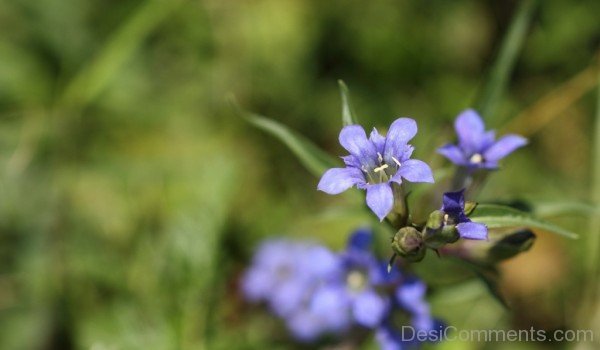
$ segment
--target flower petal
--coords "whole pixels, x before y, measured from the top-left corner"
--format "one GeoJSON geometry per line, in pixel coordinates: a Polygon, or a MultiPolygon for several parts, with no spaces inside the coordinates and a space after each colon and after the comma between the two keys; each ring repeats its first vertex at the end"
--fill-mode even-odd
{"type": "Polygon", "coordinates": [[[457,165],[467,165],[468,161],[465,157],[463,151],[458,146],[451,144],[447,144],[437,149],[437,153],[442,155],[453,163],[457,165]]]}
{"type": "Polygon", "coordinates": [[[484,124],[477,112],[471,109],[467,109],[460,114],[455,121],[455,129],[458,136],[460,147],[469,155],[480,152],[483,141],[485,138],[484,124]]]}
{"type": "Polygon", "coordinates": [[[317,187],[318,190],[331,194],[338,194],[346,190],[354,185],[365,181],[363,173],[359,169],[351,167],[345,168],[333,168],[326,171],[322,177],[317,187]]]}
{"type": "Polygon", "coordinates": [[[491,130],[484,133],[481,141],[481,145],[482,149],[486,149],[488,148],[494,143],[495,139],[495,131],[493,130],[491,130]]]}
{"type": "Polygon", "coordinates": [[[395,294],[396,300],[406,309],[412,313],[419,311],[424,300],[427,288],[425,284],[421,281],[414,278],[407,278],[405,282],[396,289],[395,294]]]}
{"type": "Polygon", "coordinates": [[[371,290],[367,290],[356,297],[353,304],[353,310],[352,308],[353,315],[358,324],[369,328],[373,328],[380,324],[380,323],[387,312],[388,304],[380,295],[371,290]]]}
{"type": "Polygon", "coordinates": [[[367,188],[366,201],[368,206],[378,217],[382,221],[392,209],[394,200],[393,195],[392,189],[389,183],[382,183],[378,184],[370,185],[367,188]]]}
{"type": "Polygon", "coordinates": [[[308,343],[313,341],[321,335],[323,331],[322,327],[320,324],[318,317],[308,311],[302,310],[287,318],[287,326],[294,338],[302,342],[306,342],[308,343]]]}
{"type": "Polygon", "coordinates": [[[495,162],[503,158],[518,148],[523,146],[527,144],[527,139],[521,136],[512,134],[504,136],[486,150],[483,156],[486,161],[495,162]]]}
{"type": "Polygon", "coordinates": [[[369,140],[375,145],[377,152],[378,152],[383,155],[385,146],[386,138],[378,133],[378,132],[374,127],[370,135],[369,140]]]}
{"type": "Polygon", "coordinates": [[[372,168],[377,166],[377,151],[373,142],[369,141],[363,128],[358,125],[350,125],[344,127],[340,133],[339,138],[340,144],[352,155],[358,158],[361,164],[368,166],[372,168]]]}
{"type": "Polygon", "coordinates": [[[399,183],[403,182],[400,177],[405,179],[410,182],[424,182],[433,183],[434,181],[433,175],[431,170],[429,166],[424,162],[419,160],[414,159],[410,159],[402,163],[395,175],[393,176],[392,181],[399,183]]]}
{"type": "MultiPolygon", "coordinates": [[[[377,329],[375,334],[375,338],[381,350],[402,350],[405,346],[399,334],[389,326],[385,325],[377,329]]],[[[410,328],[406,328],[407,332],[402,334],[408,339],[414,339],[415,335],[413,330],[412,333],[410,328]]]]}
{"type": "Polygon", "coordinates": [[[369,229],[364,228],[354,231],[348,240],[347,246],[349,250],[364,251],[368,252],[371,246],[373,239],[373,234],[369,229]]]}
{"type": "Polygon", "coordinates": [[[315,291],[311,298],[310,310],[314,315],[318,316],[321,325],[325,328],[324,331],[332,330],[338,332],[348,327],[351,323],[350,314],[350,300],[346,290],[340,286],[327,286],[319,288],[315,291]]]}
{"type": "Polygon", "coordinates": [[[452,216],[456,217],[460,216],[460,214],[464,215],[464,207],[465,203],[464,194],[465,189],[454,192],[445,192],[443,195],[443,203],[442,210],[446,213],[452,216]]]}
{"type": "Polygon", "coordinates": [[[410,140],[417,134],[417,124],[412,118],[397,118],[391,125],[386,136],[386,141],[384,151],[384,156],[388,162],[394,157],[398,158],[402,156],[405,151],[406,146],[409,140],[410,140]]]}
{"type": "Polygon", "coordinates": [[[459,233],[461,238],[477,240],[486,240],[488,235],[488,231],[485,225],[481,223],[469,222],[465,222],[457,225],[456,227],[459,233]]]}
{"type": "Polygon", "coordinates": [[[346,155],[348,156],[343,156],[341,157],[344,162],[345,165],[349,167],[353,167],[358,168],[360,169],[361,165],[360,162],[357,157],[356,157],[352,155],[346,155]]]}

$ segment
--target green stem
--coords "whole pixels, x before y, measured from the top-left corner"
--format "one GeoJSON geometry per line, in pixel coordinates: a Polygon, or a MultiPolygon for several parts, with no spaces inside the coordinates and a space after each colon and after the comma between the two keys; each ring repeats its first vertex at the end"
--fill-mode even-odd
{"type": "Polygon", "coordinates": [[[388,215],[386,219],[389,221],[393,228],[397,230],[403,227],[407,224],[409,216],[407,199],[405,193],[403,186],[392,182],[392,188],[394,196],[394,206],[392,210],[388,215]]]}

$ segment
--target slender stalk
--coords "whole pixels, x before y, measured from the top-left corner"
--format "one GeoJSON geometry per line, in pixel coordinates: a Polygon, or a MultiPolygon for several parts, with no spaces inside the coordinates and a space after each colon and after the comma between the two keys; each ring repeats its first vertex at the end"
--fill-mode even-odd
{"type": "MultiPolygon", "coordinates": [[[[591,215],[587,234],[586,251],[583,252],[586,259],[584,273],[583,300],[579,312],[579,322],[581,327],[589,327],[594,321],[599,322],[600,316],[600,305],[598,302],[598,293],[600,290],[600,267],[598,266],[600,258],[600,217],[597,215],[591,215]]],[[[597,93],[597,108],[595,121],[594,146],[593,151],[591,181],[591,203],[596,208],[600,207],[600,86],[597,93]]],[[[599,70],[598,79],[600,84],[600,72],[599,70]]]]}

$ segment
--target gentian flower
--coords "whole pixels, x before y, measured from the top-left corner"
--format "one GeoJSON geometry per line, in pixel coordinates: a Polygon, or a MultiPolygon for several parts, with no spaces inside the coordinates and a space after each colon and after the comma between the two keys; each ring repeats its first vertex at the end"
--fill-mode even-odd
{"type": "Polygon", "coordinates": [[[242,290],[249,301],[263,301],[267,303],[274,313],[281,317],[285,317],[296,311],[306,300],[310,296],[306,293],[316,284],[338,276],[341,266],[337,256],[324,247],[315,244],[304,242],[295,242],[283,240],[273,240],[262,243],[254,257],[252,265],[246,272],[241,281],[242,290]]]}
{"type": "Polygon", "coordinates": [[[527,144],[527,140],[521,136],[512,134],[506,135],[496,141],[494,131],[485,131],[485,126],[480,116],[473,109],[467,109],[456,118],[454,126],[458,137],[458,145],[448,144],[438,148],[437,152],[450,160],[454,164],[472,169],[498,169],[498,161],[519,148],[527,144]]]}
{"type": "Polygon", "coordinates": [[[402,326],[407,326],[405,319],[408,314],[412,331],[422,333],[427,332],[430,341],[436,341],[441,339],[441,332],[444,328],[444,324],[431,316],[430,307],[425,299],[426,287],[424,283],[414,277],[407,278],[396,288],[393,300],[395,307],[381,325],[376,331],[375,338],[379,344],[382,350],[399,350],[419,344],[419,339],[412,333],[406,333],[404,328],[401,333],[402,326]]]}
{"type": "Polygon", "coordinates": [[[349,307],[354,321],[358,324],[368,328],[373,328],[379,325],[382,320],[388,312],[391,305],[388,297],[378,292],[377,289],[384,280],[382,273],[381,265],[371,251],[372,233],[367,230],[358,230],[350,237],[346,251],[341,254],[341,258],[343,269],[342,283],[349,302],[349,307]]]}
{"type": "Polygon", "coordinates": [[[366,202],[368,206],[382,221],[392,210],[394,202],[394,195],[392,189],[392,183],[401,184],[404,179],[410,182],[434,182],[430,167],[425,163],[419,160],[410,159],[414,148],[407,143],[417,134],[417,126],[415,120],[408,118],[400,118],[392,123],[385,138],[374,128],[368,139],[362,126],[356,125],[345,126],[341,131],[339,137],[339,143],[351,154],[342,158],[347,167],[341,168],[333,168],[326,171],[318,184],[318,189],[329,194],[338,194],[354,186],[366,190],[366,202]]]}
{"type": "Polygon", "coordinates": [[[242,291],[249,300],[265,302],[275,314],[283,320],[294,338],[302,342],[312,342],[327,334],[340,337],[355,326],[374,330],[383,345],[398,345],[397,321],[407,322],[396,317],[410,314],[413,326],[418,329],[431,328],[433,323],[428,305],[424,300],[424,285],[417,285],[394,268],[390,274],[386,272],[387,262],[379,261],[372,252],[372,232],[363,229],[351,234],[345,251],[336,254],[319,245],[303,242],[293,242],[282,240],[267,241],[261,245],[253,259],[253,264],[245,273],[242,280],[242,291]]]}
{"type": "Polygon", "coordinates": [[[487,239],[488,230],[485,224],[472,222],[465,213],[465,208],[464,189],[456,192],[446,192],[443,196],[443,204],[442,211],[445,213],[444,218],[444,225],[456,225],[456,228],[461,238],[481,240],[487,239]]]}

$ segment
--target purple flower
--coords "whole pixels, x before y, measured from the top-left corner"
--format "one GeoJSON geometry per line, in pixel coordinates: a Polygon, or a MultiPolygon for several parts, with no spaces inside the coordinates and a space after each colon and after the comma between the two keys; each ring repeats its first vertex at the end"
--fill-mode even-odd
{"type": "Polygon", "coordinates": [[[407,278],[395,289],[394,301],[396,308],[388,316],[376,331],[375,337],[382,350],[400,350],[419,343],[419,339],[415,336],[414,332],[426,333],[431,336],[429,340],[440,340],[435,332],[443,329],[443,324],[432,316],[430,311],[430,307],[425,299],[426,287],[423,282],[415,278],[407,278]],[[408,313],[410,317],[410,325],[402,323],[398,325],[397,320],[394,316],[395,312],[408,313]],[[412,328],[404,328],[409,325],[412,328]]]}
{"type": "Polygon", "coordinates": [[[376,331],[378,338],[386,338],[386,343],[393,344],[398,340],[394,320],[400,319],[394,316],[409,313],[411,317],[411,324],[418,329],[431,328],[432,322],[429,306],[424,300],[424,286],[404,277],[397,269],[388,274],[386,270],[387,263],[376,258],[371,249],[373,236],[371,232],[363,229],[351,234],[346,250],[336,255],[321,245],[281,240],[268,241],[260,246],[242,280],[242,289],[246,297],[252,301],[261,301],[266,303],[274,313],[283,320],[294,338],[303,342],[312,342],[327,334],[339,336],[358,326],[376,331]]]}
{"type": "Polygon", "coordinates": [[[246,272],[241,282],[242,290],[249,301],[263,301],[267,303],[274,313],[282,317],[292,314],[309,298],[308,291],[316,284],[339,275],[340,264],[337,256],[324,247],[304,242],[295,242],[283,240],[273,240],[262,243],[254,257],[252,265],[246,272]]]}
{"type": "Polygon", "coordinates": [[[333,168],[326,171],[318,184],[318,189],[329,194],[338,194],[354,186],[366,190],[366,202],[370,208],[382,221],[393,208],[394,198],[392,187],[392,182],[401,184],[403,179],[412,182],[434,182],[431,170],[427,164],[419,160],[410,159],[414,148],[407,143],[417,134],[417,126],[415,120],[408,118],[398,118],[390,127],[386,137],[381,136],[374,128],[368,139],[363,128],[358,125],[350,125],[343,128],[339,136],[340,144],[351,154],[343,158],[346,168],[333,168]]]}
{"type": "Polygon", "coordinates": [[[483,168],[486,169],[497,169],[499,160],[511,153],[518,148],[527,144],[527,140],[521,136],[512,134],[506,135],[495,141],[495,131],[485,131],[485,126],[480,116],[473,109],[467,109],[460,114],[455,121],[455,129],[458,136],[458,145],[448,144],[437,149],[438,153],[444,156],[457,165],[473,169],[483,168]]]}
{"type": "Polygon", "coordinates": [[[487,228],[484,224],[472,222],[465,213],[465,208],[464,189],[456,192],[446,192],[443,196],[443,204],[442,211],[444,211],[444,224],[456,225],[456,228],[461,238],[469,239],[482,240],[487,239],[487,235],[488,233],[487,228]]]}
{"type": "Polygon", "coordinates": [[[379,325],[382,320],[388,312],[391,305],[388,297],[379,293],[377,290],[383,280],[381,265],[371,251],[372,233],[367,230],[358,230],[350,237],[347,249],[341,256],[343,269],[342,283],[349,302],[349,306],[352,317],[356,323],[368,328],[373,328],[379,325]]]}

